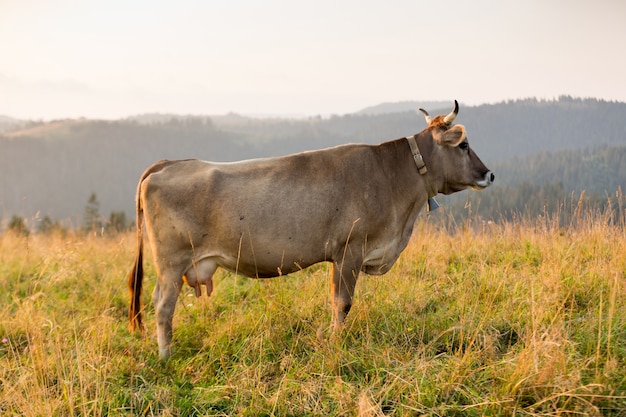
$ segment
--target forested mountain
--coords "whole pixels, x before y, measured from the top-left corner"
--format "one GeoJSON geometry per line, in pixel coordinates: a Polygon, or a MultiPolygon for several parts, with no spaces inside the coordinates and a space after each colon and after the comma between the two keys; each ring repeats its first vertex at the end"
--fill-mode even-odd
{"type": "MultiPolygon", "coordinates": [[[[564,220],[581,201],[585,207],[605,211],[606,207],[619,211],[619,206],[625,202],[623,194],[626,189],[626,146],[612,146],[600,145],[593,148],[570,149],[551,152],[540,152],[539,154],[500,161],[489,166],[497,174],[496,183],[488,191],[477,193],[470,192],[462,196],[443,197],[442,202],[448,203],[455,216],[462,216],[471,212],[487,219],[512,218],[519,215],[534,215],[560,212],[564,220]]],[[[614,220],[621,216],[622,221],[626,221],[626,211],[619,214],[615,211],[614,220]]]]}
{"type": "MultiPolygon", "coordinates": [[[[75,225],[80,223],[87,201],[94,192],[97,196],[100,212],[122,211],[132,218],[136,183],[142,171],[155,160],[193,157],[207,160],[226,161],[285,154],[353,142],[377,143],[417,133],[426,126],[422,115],[412,110],[393,113],[378,112],[302,119],[258,119],[232,114],[221,116],[140,115],[117,121],[65,120],[44,123],[24,122],[0,134],[0,218],[5,222],[15,214],[29,219],[37,213],[57,219],[71,219],[75,225]]],[[[562,97],[557,100],[545,101],[529,99],[473,107],[461,106],[457,122],[466,126],[471,145],[497,176],[494,186],[480,193],[470,192],[454,199],[447,199],[452,206],[465,206],[465,198],[493,199],[487,204],[474,204],[491,209],[480,214],[497,218],[498,211],[525,210],[547,190],[561,190],[562,196],[585,189],[587,198],[603,198],[626,186],[626,104],[596,100],[562,97]]],[[[428,108],[432,115],[442,112],[428,108]]]]}

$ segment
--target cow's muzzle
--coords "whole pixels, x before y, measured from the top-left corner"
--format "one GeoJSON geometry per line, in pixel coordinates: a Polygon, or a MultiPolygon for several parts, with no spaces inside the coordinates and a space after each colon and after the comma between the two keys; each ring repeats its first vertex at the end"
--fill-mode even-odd
{"type": "Polygon", "coordinates": [[[488,171],[485,175],[483,180],[477,181],[475,187],[476,188],[481,189],[485,188],[489,186],[493,183],[495,179],[495,175],[492,171],[488,171]]]}

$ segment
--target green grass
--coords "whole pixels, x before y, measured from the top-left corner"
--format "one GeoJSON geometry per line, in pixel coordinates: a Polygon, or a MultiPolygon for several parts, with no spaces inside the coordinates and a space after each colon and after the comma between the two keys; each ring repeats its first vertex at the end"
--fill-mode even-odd
{"type": "Polygon", "coordinates": [[[610,225],[598,214],[564,230],[539,220],[465,227],[453,233],[423,221],[418,224],[413,240],[392,271],[381,277],[362,275],[344,332],[330,335],[329,266],[320,264],[294,275],[270,280],[250,280],[220,271],[215,278],[215,290],[211,298],[195,298],[187,286],[180,297],[175,317],[174,354],[168,362],[159,361],[156,347],[154,315],[150,294],[154,284],[154,268],[148,255],[145,293],[147,338],[128,333],[126,275],[133,261],[134,235],[113,238],[41,236],[20,237],[4,234],[0,240],[0,415],[17,416],[232,416],[338,416],[626,415],[626,234],[623,226],[610,225]]]}

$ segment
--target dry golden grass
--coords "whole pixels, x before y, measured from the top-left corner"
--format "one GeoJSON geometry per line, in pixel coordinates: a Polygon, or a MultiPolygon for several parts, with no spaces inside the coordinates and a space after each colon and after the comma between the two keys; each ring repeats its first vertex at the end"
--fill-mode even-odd
{"type": "Polygon", "coordinates": [[[424,217],[417,226],[413,240],[391,272],[381,277],[361,276],[354,303],[343,334],[329,338],[328,266],[321,264],[294,275],[266,281],[249,280],[218,272],[213,297],[196,299],[187,287],[181,295],[175,318],[174,356],[165,364],[157,358],[153,314],[149,297],[154,281],[153,267],[148,258],[146,290],[148,338],[128,334],[126,319],[128,299],[125,278],[133,259],[133,235],[113,237],[40,236],[20,237],[3,234],[0,243],[0,414],[22,416],[181,415],[344,415],[348,416],[463,415],[626,415],[626,232],[623,224],[614,225],[602,213],[577,213],[572,224],[562,229],[553,218],[526,219],[501,224],[477,223],[451,231],[424,217]]]}

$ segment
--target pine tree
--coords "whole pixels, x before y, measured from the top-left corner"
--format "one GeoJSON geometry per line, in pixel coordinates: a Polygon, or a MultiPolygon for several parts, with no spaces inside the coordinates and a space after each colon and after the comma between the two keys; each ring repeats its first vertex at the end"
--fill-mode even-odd
{"type": "Polygon", "coordinates": [[[92,193],[89,198],[85,210],[83,220],[83,229],[85,233],[93,232],[101,230],[103,226],[101,218],[99,211],[99,203],[96,194],[92,193]]]}

